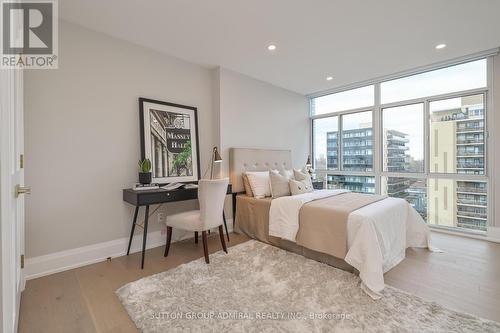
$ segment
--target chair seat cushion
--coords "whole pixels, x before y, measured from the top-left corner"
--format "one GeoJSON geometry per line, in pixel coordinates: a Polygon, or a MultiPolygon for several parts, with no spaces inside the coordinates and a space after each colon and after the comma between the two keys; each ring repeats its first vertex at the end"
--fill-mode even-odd
{"type": "Polygon", "coordinates": [[[200,217],[200,210],[193,210],[172,215],[168,215],[166,219],[166,224],[167,226],[181,229],[191,231],[203,231],[203,223],[200,217]]]}

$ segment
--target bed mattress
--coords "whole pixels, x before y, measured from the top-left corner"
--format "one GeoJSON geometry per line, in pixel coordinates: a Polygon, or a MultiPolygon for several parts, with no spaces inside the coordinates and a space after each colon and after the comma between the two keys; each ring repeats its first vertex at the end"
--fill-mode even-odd
{"type": "Polygon", "coordinates": [[[356,270],[344,260],[324,253],[319,252],[300,246],[293,242],[277,237],[269,236],[269,214],[272,198],[267,198],[259,199],[241,194],[236,198],[236,215],[235,228],[236,232],[241,232],[252,238],[266,243],[304,256],[309,258],[349,272],[356,272],[356,270]]]}

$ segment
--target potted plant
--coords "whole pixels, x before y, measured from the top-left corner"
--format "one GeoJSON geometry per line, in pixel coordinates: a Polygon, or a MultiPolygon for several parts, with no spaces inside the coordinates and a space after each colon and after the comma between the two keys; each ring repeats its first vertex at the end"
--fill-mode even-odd
{"type": "Polygon", "coordinates": [[[142,184],[150,184],[152,180],[151,166],[151,162],[150,160],[146,158],[147,159],[139,160],[138,166],[139,164],[139,182],[142,184]]]}

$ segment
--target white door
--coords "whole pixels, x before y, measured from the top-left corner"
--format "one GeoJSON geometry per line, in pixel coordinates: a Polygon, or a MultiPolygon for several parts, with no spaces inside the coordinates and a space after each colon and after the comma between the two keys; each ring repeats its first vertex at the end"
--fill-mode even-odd
{"type": "Polygon", "coordinates": [[[24,280],[21,269],[22,261],[21,257],[24,253],[24,195],[19,193],[28,191],[24,186],[23,156],[24,152],[23,109],[23,94],[22,71],[1,69],[0,74],[0,195],[1,238],[0,242],[1,264],[1,302],[0,307],[2,328],[5,333],[15,332],[17,327],[21,292],[24,288],[24,280]]]}

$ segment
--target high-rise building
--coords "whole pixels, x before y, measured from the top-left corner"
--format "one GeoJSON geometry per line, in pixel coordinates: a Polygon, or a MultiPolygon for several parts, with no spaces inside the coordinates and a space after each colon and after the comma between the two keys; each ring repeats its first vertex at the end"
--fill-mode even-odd
{"type": "MultiPolygon", "coordinates": [[[[461,107],[447,108],[431,112],[431,141],[430,166],[432,172],[484,175],[484,111],[482,95],[461,98],[461,107]]],[[[453,227],[459,227],[482,231],[486,231],[487,223],[487,191],[485,182],[475,181],[460,181],[449,179],[436,179],[430,181],[428,192],[429,217],[427,221],[431,224],[453,227]]]]}
{"type": "Polygon", "coordinates": [[[407,138],[407,134],[394,130],[388,129],[384,129],[383,142],[384,147],[383,152],[384,165],[385,165],[388,172],[403,172],[407,170],[409,160],[409,156],[407,152],[410,148],[406,145],[410,142],[407,138]]]}
{"type": "MultiPolygon", "coordinates": [[[[343,132],[343,170],[350,171],[371,171],[373,167],[373,132],[370,124],[365,124],[359,129],[347,130],[343,132]]],[[[389,196],[406,199],[425,219],[427,215],[426,180],[397,177],[389,177],[383,180],[382,186],[389,196]]],[[[396,130],[384,129],[384,164],[389,172],[407,172],[410,162],[415,163],[407,153],[409,149],[407,134],[396,130]]],[[[358,176],[328,175],[327,179],[329,186],[335,188],[339,187],[358,192],[375,193],[375,176],[358,176]]],[[[338,132],[327,132],[327,169],[337,169],[339,164],[338,149],[338,132]]]]}
{"type": "MultiPolygon", "coordinates": [[[[373,171],[373,131],[370,123],[363,124],[359,129],[347,130],[343,132],[343,171],[373,171]]],[[[404,171],[408,163],[409,157],[407,154],[408,149],[407,145],[408,143],[407,134],[393,130],[384,130],[384,139],[385,153],[384,158],[389,171],[394,172],[404,171]]],[[[372,176],[358,176],[328,175],[328,182],[333,187],[340,187],[358,192],[375,193],[375,178],[372,176]]],[[[338,135],[337,131],[327,132],[327,168],[332,169],[337,169],[339,164],[338,151],[338,135]]],[[[400,178],[390,177],[387,184],[389,195],[396,197],[406,198],[411,195],[407,191],[412,184],[411,180],[400,178]]],[[[425,204],[421,204],[420,207],[425,207],[425,204]]]]}
{"type": "MultiPolygon", "coordinates": [[[[383,142],[383,152],[384,166],[388,172],[406,172],[412,169],[417,169],[415,162],[408,153],[409,148],[408,146],[409,142],[407,134],[402,132],[390,129],[384,129],[383,142]]],[[[382,187],[387,195],[407,200],[420,214],[425,219],[427,215],[427,205],[425,180],[405,177],[387,177],[382,180],[382,187]]]]}
{"type": "Polygon", "coordinates": [[[343,131],[343,170],[348,171],[373,171],[373,131],[370,124],[363,124],[362,128],[343,131]]]}
{"type": "MultiPolygon", "coordinates": [[[[373,131],[370,124],[364,124],[361,129],[343,130],[343,170],[348,171],[371,171],[373,168],[373,131]]],[[[375,181],[374,177],[366,176],[360,176],[328,175],[327,180],[330,187],[341,187],[356,192],[375,193],[375,181]]],[[[338,149],[338,131],[327,132],[327,169],[338,169],[339,162],[338,149]]]]}
{"type": "Polygon", "coordinates": [[[327,135],[327,164],[326,168],[329,169],[338,169],[338,151],[337,147],[338,143],[338,133],[336,132],[328,132],[327,135]]]}

